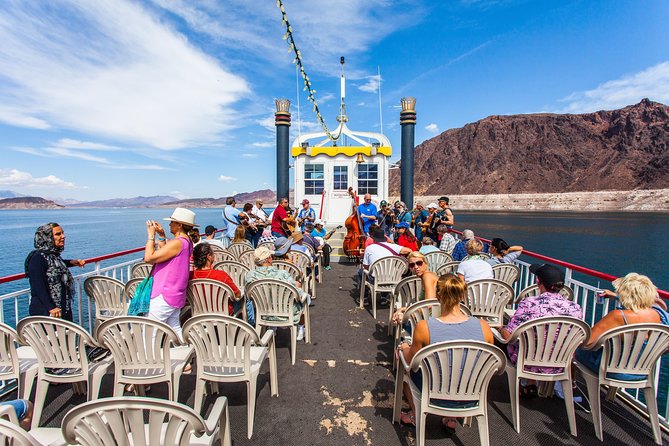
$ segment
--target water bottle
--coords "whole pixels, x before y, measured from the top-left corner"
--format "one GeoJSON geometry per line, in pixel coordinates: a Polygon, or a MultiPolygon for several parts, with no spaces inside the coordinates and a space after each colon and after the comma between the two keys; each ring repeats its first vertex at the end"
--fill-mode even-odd
{"type": "Polygon", "coordinates": [[[605,301],[603,295],[603,290],[599,288],[595,288],[594,292],[597,297],[597,303],[601,305],[604,304],[605,301]]]}

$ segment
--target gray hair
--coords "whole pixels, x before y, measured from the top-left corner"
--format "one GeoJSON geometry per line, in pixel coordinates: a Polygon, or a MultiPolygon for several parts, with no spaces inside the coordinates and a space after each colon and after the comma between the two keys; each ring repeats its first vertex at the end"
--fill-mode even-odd
{"type": "Polygon", "coordinates": [[[465,229],[462,233],[463,239],[470,239],[474,238],[474,233],[473,231],[469,229],[465,229]]]}
{"type": "Polygon", "coordinates": [[[422,242],[423,245],[434,245],[434,241],[429,237],[423,237],[422,242]]]}

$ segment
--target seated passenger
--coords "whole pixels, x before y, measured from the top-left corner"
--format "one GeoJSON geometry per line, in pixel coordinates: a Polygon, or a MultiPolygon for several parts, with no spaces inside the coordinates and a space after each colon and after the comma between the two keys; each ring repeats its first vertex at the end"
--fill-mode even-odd
{"type": "Polygon", "coordinates": [[[451,254],[455,262],[456,261],[460,261],[467,256],[466,244],[469,240],[474,239],[474,232],[469,229],[465,229],[462,233],[462,240],[456,243],[451,254]]]}
{"type": "MultiPolygon", "coordinates": [[[[610,330],[621,326],[645,323],[660,323],[669,326],[669,316],[660,302],[655,302],[658,298],[657,288],[647,276],[634,273],[630,273],[625,276],[617,279],[612,282],[617,294],[606,289],[601,295],[612,298],[618,298],[620,302],[620,307],[606,315],[593,326],[587,345],[592,345],[601,335],[610,330]]],[[[590,350],[578,349],[576,355],[578,361],[597,374],[601,363],[602,348],[595,351],[590,350]]],[[[624,380],[635,380],[644,379],[645,376],[611,373],[608,378],[624,380]]]]}
{"type": "Polygon", "coordinates": [[[424,255],[429,253],[432,252],[439,252],[440,250],[439,248],[434,245],[434,241],[429,237],[425,236],[422,241],[422,245],[419,251],[424,255]]]}
{"type": "Polygon", "coordinates": [[[509,246],[502,238],[493,238],[489,246],[490,253],[493,257],[487,261],[492,265],[503,263],[512,263],[522,254],[523,246],[509,246]]]}
{"type": "Polygon", "coordinates": [[[411,232],[409,228],[409,223],[405,222],[400,222],[395,226],[397,238],[397,244],[404,247],[409,248],[412,252],[418,250],[418,246],[417,241],[415,237],[411,232]]]}
{"type": "Polygon", "coordinates": [[[466,251],[468,255],[467,259],[463,261],[458,265],[457,274],[463,278],[468,283],[475,280],[484,279],[492,279],[493,275],[492,266],[479,255],[483,249],[483,245],[481,241],[472,237],[466,244],[466,251]]]}
{"type": "MultiPolygon", "coordinates": [[[[409,264],[409,271],[414,275],[421,279],[423,289],[418,298],[418,300],[436,299],[436,287],[439,278],[436,273],[429,271],[427,267],[427,262],[424,255],[418,251],[414,251],[407,256],[409,264]]],[[[397,324],[401,323],[406,307],[400,307],[393,315],[393,323],[397,324]]],[[[424,240],[428,238],[424,236],[424,240]]]]}
{"type": "MultiPolygon", "coordinates": [[[[558,268],[549,264],[539,265],[535,264],[530,266],[530,271],[535,274],[540,293],[540,295],[528,297],[521,301],[511,319],[505,327],[499,331],[504,339],[509,339],[515,330],[523,323],[544,316],[569,316],[581,319],[582,315],[581,307],[576,303],[566,299],[558,291],[564,287],[564,273],[558,268]]],[[[536,385],[528,380],[528,384],[521,389],[521,394],[528,397],[532,397],[537,395],[536,385]]],[[[539,373],[552,374],[562,372],[562,369],[557,369],[550,367],[527,367],[530,371],[539,373]]],[[[518,343],[508,344],[508,354],[512,363],[516,364],[518,353],[518,343]]]]}
{"type": "MultiPolygon", "coordinates": [[[[5,401],[0,402],[0,405],[7,405],[12,406],[14,410],[19,421],[19,425],[26,431],[30,430],[33,412],[33,403],[28,400],[19,399],[15,400],[5,401]]],[[[10,440],[10,444],[12,444],[10,440]]]]}
{"type": "MultiPolygon", "coordinates": [[[[461,278],[451,274],[446,274],[439,278],[436,288],[436,295],[441,305],[441,315],[437,318],[431,317],[426,321],[418,321],[411,345],[402,342],[398,347],[408,364],[421,348],[433,343],[455,340],[471,340],[484,341],[492,344],[494,340],[491,330],[486,321],[466,316],[460,309],[460,302],[465,299],[467,286],[461,278]]],[[[405,396],[409,402],[411,409],[409,413],[402,413],[401,420],[404,424],[415,425],[415,406],[409,386],[405,384],[404,389],[405,396]]],[[[445,417],[442,422],[447,429],[454,431],[456,427],[456,418],[445,417]]],[[[416,373],[412,371],[411,378],[416,386],[421,387],[423,378],[420,371],[416,373]]],[[[447,402],[451,405],[459,402],[447,402]]]]}
{"type": "Polygon", "coordinates": [[[434,242],[438,242],[439,249],[451,255],[452,255],[455,247],[458,242],[452,234],[448,233],[448,227],[442,224],[437,227],[437,234],[440,239],[434,242]]]}

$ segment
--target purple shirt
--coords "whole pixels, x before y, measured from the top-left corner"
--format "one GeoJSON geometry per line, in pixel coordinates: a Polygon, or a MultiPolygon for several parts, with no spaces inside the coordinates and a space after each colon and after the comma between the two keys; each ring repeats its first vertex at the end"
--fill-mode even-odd
{"type": "Polygon", "coordinates": [[[153,285],[151,293],[151,300],[161,294],[167,304],[174,308],[184,308],[186,297],[186,289],[188,284],[190,272],[190,259],[192,252],[192,245],[190,241],[182,237],[179,238],[182,245],[180,252],[174,257],[166,261],[155,264],[153,271],[153,285]]]}
{"type": "MultiPolygon", "coordinates": [[[[569,316],[582,319],[582,312],[580,306],[576,303],[565,299],[558,293],[547,292],[537,296],[527,297],[520,302],[516,311],[511,319],[505,328],[511,335],[522,323],[542,317],[547,316],[569,316]]],[[[528,367],[525,369],[532,372],[541,373],[553,374],[562,372],[562,368],[546,367],[528,367]]],[[[518,343],[508,345],[509,356],[513,364],[517,363],[518,349],[518,343]]]]}

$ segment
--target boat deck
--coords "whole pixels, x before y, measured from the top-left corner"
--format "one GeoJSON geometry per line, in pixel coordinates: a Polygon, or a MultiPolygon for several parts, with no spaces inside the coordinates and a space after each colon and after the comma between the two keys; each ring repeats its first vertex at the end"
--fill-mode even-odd
{"type": "MultiPolygon", "coordinates": [[[[323,283],[318,286],[318,297],[312,310],[312,344],[298,343],[296,365],[290,366],[289,330],[279,330],[277,340],[279,397],[270,397],[268,365],[264,365],[259,379],[254,432],[252,439],[247,439],[246,387],[243,383],[220,386],[220,391],[229,398],[233,444],[237,446],[250,444],[259,445],[414,445],[414,429],[392,423],[392,406],[394,387],[394,375],[391,364],[393,344],[387,333],[388,308],[381,306],[377,322],[372,319],[370,307],[360,310],[355,304],[355,266],[333,263],[331,272],[326,270],[323,283]]],[[[570,435],[563,401],[556,398],[521,401],[521,433],[517,434],[512,427],[508,389],[505,374],[492,379],[489,395],[490,445],[504,445],[517,442],[526,445],[602,445],[594,434],[591,416],[580,410],[576,410],[578,438],[570,435]]],[[[649,423],[620,402],[610,403],[602,401],[606,446],[625,445],[651,445],[653,440],[649,423]]],[[[50,388],[42,419],[42,425],[58,427],[65,413],[85,399],[73,394],[70,385],[50,388]]],[[[475,420],[471,428],[459,426],[456,433],[448,437],[442,429],[438,417],[428,417],[426,444],[478,445],[479,438],[475,420]]],[[[182,379],[178,401],[193,405],[194,376],[186,375],[182,379]]],[[[101,397],[110,396],[113,374],[104,378],[101,397]]],[[[155,385],[148,395],[165,398],[167,393],[165,385],[155,385]]],[[[205,398],[205,408],[210,408],[213,397],[205,398]]],[[[669,437],[665,434],[664,443],[669,445],[669,437]]]]}

